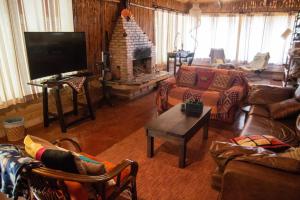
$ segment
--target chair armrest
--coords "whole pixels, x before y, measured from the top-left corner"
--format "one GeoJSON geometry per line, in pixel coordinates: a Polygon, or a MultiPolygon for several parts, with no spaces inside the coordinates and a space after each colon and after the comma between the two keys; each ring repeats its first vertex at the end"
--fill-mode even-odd
{"type": "Polygon", "coordinates": [[[235,161],[230,161],[226,167],[223,176],[222,188],[221,195],[221,200],[233,200],[231,199],[240,200],[263,200],[267,199],[278,200],[285,199],[294,200],[299,199],[300,193],[300,174],[291,173],[262,166],[245,162],[235,161]]]}
{"type": "Polygon", "coordinates": [[[172,77],[160,82],[157,92],[156,97],[156,103],[159,114],[160,113],[168,109],[168,93],[171,88],[176,87],[176,78],[174,77],[172,77]]]}
{"type": "Polygon", "coordinates": [[[130,166],[130,172],[129,176],[133,176],[134,178],[137,174],[138,168],[138,163],[134,161],[127,159],[125,160],[124,160],[115,167],[109,172],[102,175],[96,176],[77,174],[66,172],[60,170],[56,170],[44,167],[37,168],[31,169],[34,174],[40,175],[44,177],[66,181],[72,181],[86,183],[106,182],[120,175],[123,170],[130,166]]]}
{"type": "Polygon", "coordinates": [[[264,85],[252,85],[250,88],[249,94],[248,97],[248,103],[251,105],[264,105],[282,101],[290,98],[294,95],[295,89],[293,88],[284,87],[280,87],[264,85]]]}

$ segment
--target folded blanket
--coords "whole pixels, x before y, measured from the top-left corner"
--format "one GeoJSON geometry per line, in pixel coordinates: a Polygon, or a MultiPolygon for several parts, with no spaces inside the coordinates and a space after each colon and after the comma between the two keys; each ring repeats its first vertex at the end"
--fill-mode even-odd
{"type": "Polygon", "coordinates": [[[19,148],[13,145],[7,144],[0,144],[0,162],[1,182],[0,184],[1,192],[6,194],[9,198],[18,199],[18,197],[23,197],[27,198],[29,194],[28,189],[28,185],[26,177],[28,171],[33,168],[43,166],[40,162],[33,159],[25,156],[19,148]]]}
{"type": "Polygon", "coordinates": [[[63,82],[67,84],[71,87],[77,92],[79,92],[81,89],[86,79],[86,77],[72,77],[69,79],[67,79],[63,81],[63,82]]]}

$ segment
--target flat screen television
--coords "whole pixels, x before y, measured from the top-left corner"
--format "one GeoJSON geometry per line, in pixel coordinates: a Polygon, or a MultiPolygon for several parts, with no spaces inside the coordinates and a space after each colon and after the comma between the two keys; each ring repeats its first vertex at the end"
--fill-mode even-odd
{"type": "Polygon", "coordinates": [[[27,53],[30,75],[31,80],[53,75],[60,75],[63,73],[82,70],[87,69],[86,43],[85,38],[85,32],[25,32],[25,41],[27,53]]]}

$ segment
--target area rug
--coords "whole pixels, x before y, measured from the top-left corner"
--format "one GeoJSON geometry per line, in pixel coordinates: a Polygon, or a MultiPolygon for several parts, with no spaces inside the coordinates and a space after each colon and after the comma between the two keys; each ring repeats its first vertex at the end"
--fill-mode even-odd
{"type": "Polygon", "coordinates": [[[178,168],[178,154],[179,152],[177,144],[157,139],[155,139],[155,149],[153,158],[147,158],[146,153],[146,138],[144,129],[141,128],[120,142],[98,155],[96,156],[100,159],[118,163],[127,158],[137,161],[139,165],[139,170],[137,178],[137,183],[138,199],[143,200],[181,200],[185,199],[190,200],[217,200],[219,194],[211,188],[211,175],[216,167],[214,162],[209,154],[209,146],[213,140],[227,140],[225,137],[217,133],[218,129],[209,129],[209,139],[203,141],[201,129],[189,142],[187,146],[187,166],[183,169],[178,168]]]}

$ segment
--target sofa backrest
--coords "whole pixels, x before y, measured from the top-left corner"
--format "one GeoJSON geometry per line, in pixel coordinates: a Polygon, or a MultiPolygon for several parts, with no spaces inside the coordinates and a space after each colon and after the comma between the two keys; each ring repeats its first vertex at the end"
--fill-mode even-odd
{"type": "Polygon", "coordinates": [[[180,82],[180,78],[182,75],[183,77],[185,73],[190,73],[192,72],[196,74],[195,84],[194,82],[193,88],[202,90],[206,90],[223,91],[228,89],[234,85],[241,85],[245,84],[245,81],[243,73],[239,71],[233,70],[219,69],[206,67],[188,66],[182,66],[178,72],[176,79],[178,84],[180,82]]]}

